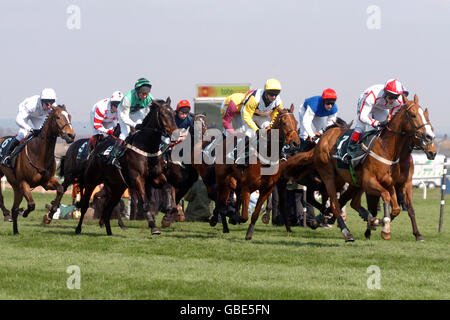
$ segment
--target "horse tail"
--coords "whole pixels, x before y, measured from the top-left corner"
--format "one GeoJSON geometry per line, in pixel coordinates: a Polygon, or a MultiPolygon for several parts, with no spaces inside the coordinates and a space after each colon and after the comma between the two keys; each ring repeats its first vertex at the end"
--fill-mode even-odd
{"type": "Polygon", "coordinates": [[[60,160],[59,169],[59,176],[62,177],[64,176],[64,170],[65,156],[62,156],[60,160]]]}

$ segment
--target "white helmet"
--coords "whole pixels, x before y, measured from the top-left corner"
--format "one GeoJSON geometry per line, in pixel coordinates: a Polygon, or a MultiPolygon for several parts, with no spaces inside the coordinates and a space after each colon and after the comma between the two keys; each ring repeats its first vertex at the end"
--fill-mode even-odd
{"type": "Polygon", "coordinates": [[[55,101],[56,99],[56,95],[55,91],[51,88],[46,88],[42,90],[40,97],[41,100],[51,100],[55,101]]]}
{"type": "Polygon", "coordinates": [[[123,93],[120,91],[114,91],[110,99],[111,102],[119,102],[121,101],[123,97],[123,93]]]}

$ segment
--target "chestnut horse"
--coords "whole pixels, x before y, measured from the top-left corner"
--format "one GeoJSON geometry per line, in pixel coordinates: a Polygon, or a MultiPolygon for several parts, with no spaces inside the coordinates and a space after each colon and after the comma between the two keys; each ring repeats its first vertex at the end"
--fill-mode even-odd
{"type": "MultiPolygon", "coordinates": [[[[23,213],[23,217],[27,217],[29,213],[35,209],[35,203],[31,193],[31,189],[40,186],[47,190],[57,190],[57,196],[50,209],[53,214],[58,208],[64,192],[63,188],[55,176],[56,166],[55,156],[54,154],[57,137],[61,137],[68,143],[72,143],[75,137],[75,133],[71,124],[71,116],[64,105],[53,107],[46,119],[39,134],[28,140],[21,153],[17,156],[15,167],[11,168],[0,166],[0,179],[4,174],[14,190],[14,202],[12,207],[13,233],[18,235],[18,228],[17,219],[20,211],[19,206],[24,196],[28,204],[27,208],[23,213]]],[[[3,197],[0,189],[0,194],[1,206],[3,206],[3,197]]],[[[1,138],[0,143],[2,143],[5,138],[1,138]]]]}
{"type": "Polygon", "coordinates": [[[336,143],[339,137],[344,134],[347,128],[333,128],[325,132],[318,144],[313,150],[312,162],[326,186],[327,192],[330,198],[331,208],[346,241],[355,241],[340,214],[341,210],[336,194],[336,186],[342,185],[346,182],[349,183],[348,194],[357,193],[352,199],[352,208],[360,208],[360,201],[362,192],[382,197],[383,201],[384,216],[383,221],[384,226],[381,234],[384,239],[390,239],[390,220],[389,203],[392,209],[392,215],[397,216],[400,211],[395,192],[395,181],[392,175],[392,166],[398,162],[402,148],[412,136],[428,144],[435,138],[431,126],[424,116],[424,112],[418,103],[417,95],[414,96],[414,101],[409,100],[403,95],[404,104],[393,117],[386,128],[382,130],[371,151],[361,166],[355,168],[355,183],[349,170],[338,168],[337,161],[333,156],[336,152],[336,143]]]}
{"type": "Polygon", "coordinates": [[[175,123],[173,110],[170,105],[171,101],[169,97],[167,100],[153,100],[148,114],[143,121],[141,129],[126,138],[126,145],[124,153],[120,160],[121,170],[111,165],[105,165],[100,156],[111,144],[105,142],[110,139],[106,139],[98,144],[89,158],[82,178],[81,215],[76,231],[77,234],[81,233],[83,218],[88,208],[90,196],[97,185],[104,183],[106,197],[101,220],[104,224],[108,235],[112,235],[110,223],[110,216],[113,209],[120,200],[124,191],[128,188],[132,189],[136,192],[139,202],[143,204],[143,208],[147,214],[148,221],[152,234],[157,234],[161,232],[156,228],[154,220],[149,212],[149,203],[146,190],[148,183],[154,187],[161,187],[167,180],[163,173],[164,167],[164,161],[159,147],[163,133],[170,137],[178,128],[175,123]]]}
{"type": "MultiPolygon", "coordinates": [[[[223,232],[225,233],[229,232],[228,226],[226,220],[227,207],[226,205],[231,192],[230,182],[230,178],[234,178],[237,182],[236,195],[239,200],[236,207],[239,213],[239,204],[242,204],[241,222],[246,222],[248,219],[248,209],[251,192],[258,190],[260,194],[247,232],[246,239],[251,240],[256,223],[262,206],[272,192],[274,184],[278,179],[280,174],[280,162],[277,158],[276,169],[272,174],[260,174],[264,164],[261,161],[259,155],[255,164],[250,163],[246,168],[236,164],[226,164],[224,160],[222,164],[216,164],[217,200],[218,209],[212,219],[217,219],[218,214],[222,216],[223,232]]],[[[294,106],[293,103],[289,109],[280,109],[278,115],[273,124],[272,129],[279,129],[279,140],[275,142],[278,148],[279,153],[285,145],[297,150],[300,145],[300,141],[297,130],[297,121],[293,114],[294,106]]],[[[267,140],[260,139],[259,144],[266,143],[268,150],[271,146],[272,136],[272,130],[267,130],[267,140]]],[[[226,149],[226,142],[223,145],[225,155],[226,149]]]]}
{"type": "MultiPolygon", "coordinates": [[[[436,156],[437,150],[434,140],[420,138],[418,137],[411,137],[411,142],[404,145],[400,154],[399,163],[395,164],[392,169],[392,173],[395,184],[395,189],[403,193],[405,200],[407,211],[411,221],[413,233],[417,241],[424,241],[423,237],[419,232],[416,221],[412,198],[413,192],[412,178],[414,171],[414,166],[411,154],[412,150],[415,149],[423,150],[429,160],[433,160],[436,156]]],[[[377,213],[377,206],[379,199],[379,197],[367,195],[368,209],[374,218],[377,213]]],[[[430,124],[432,132],[434,131],[429,120],[428,110],[425,109],[424,114],[426,122],[430,124]]],[[[371,228],[368,228],[365,234],[366,238],[370,238],[371,228]]],[[[391,214],[391,220],[393,220],[397,215],[391,214]]]]}

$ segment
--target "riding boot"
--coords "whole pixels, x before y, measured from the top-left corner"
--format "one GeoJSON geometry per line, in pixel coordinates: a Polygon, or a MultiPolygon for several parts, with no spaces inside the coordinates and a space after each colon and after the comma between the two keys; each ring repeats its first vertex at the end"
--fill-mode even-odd
{"type": "Polygon", "coordinates": [[[115,144],[109,155],[109,156],[107,164],[109,165],[113,165],[119,169],[121,169],[119,160],[119,156],[120,156],[123,150],[123,140],[119,139],[117,139],[115,144]]]}
{"type": "Polygon", "coordinates": [[[355,158],[356,155],[357,157],[358,146],[357,144],[359,140],[360,134],[359,132],[355,131],[354,131],[350,139],[349,143],[347,147],[347,152],[343,157],[343,159],[342,159],[344,163],[349,164],[351,163],[351,159],[355,158]]]}
{"type": "Polygon", "coordinates": [[[1,164],[8,167],[11,167],[11,161],[13,157],[17,154],[19,148],[15,148],[19,145],[19,141],[15,138],[13,138],[6,147],[6,151],[5,152],[6,156],[5,157],[2,161],[1,164]],[[12,149],[12,153],[11,151],[12,149]]]}

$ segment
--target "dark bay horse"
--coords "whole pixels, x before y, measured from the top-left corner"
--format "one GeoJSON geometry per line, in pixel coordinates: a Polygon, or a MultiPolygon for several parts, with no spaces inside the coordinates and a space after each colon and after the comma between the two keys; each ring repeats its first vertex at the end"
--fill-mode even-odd
{"type": "Polygon", "coordinates": [[[146,189],[149,184],[154,187],[161,187],[167,180],[163,173],[164,163],[159,147],[163,133],[170,137],[178,129],[175,123],[173,110],[170,105],[171,101],[169,97],[165,100],[153,100],[148,114],[142,123],[141,129],[126,138],[126,148],[120,160],[121,169],[105,164],[99,155],[103,153],[112,144],[101,142],[97,145],[89,159],[83,175],[83,188],[81,200],[81,216],[76,230],[77,234],[81,233],[83,218],[88,208],[90,196],[97,185],[104,183],[106,197],[101,219],[106,227],[107,235],[112,235],[110,223],[110,216],[113,209],[120,200],[123,193],[127,188],[133,189],[148,216],[149,226],[153,234],[159,234],[154,221],[148,211],[149,204],[146,189]]]}
{"type": "MultiPolygon", "coordinates": [[[[272,174],[261,174],[264,165],[262,162],[259,154],[254,164],[250,163],[246,168],[236,164],[227,164],[224,160],[222,164],[217,164],[215,169],[217,185],[217,199],[218,211],[213,218],[217,219],[217,214],[221,214],[224,233],[229,232],[226,220],[227,209],[226,205],[231,192],[230,181],[230,177],[236,180],[237,184],[236,193],[238,199],[236,212],[239,212],[239,205],[242,205],[241,223],[248,221],[248,210],[250,194],[258,189],[260,194],[245,238],[251,240],[254,228],[263,204],[271,194],[274,186],[280,175],[280,162],[278,157],[275,165],[276,167],[272,174]]],[[[280,109],[278,115],[273,124],[272,129],[279,130],[279,140],[274,142],[278,148],[279,154],[284,146],[291,146],[294,150],[300,146],[300,141],[297,130],[297,122],[293,114],[294,105],[291,105],[290,109],[280,109]]],[[[267,130],[267,140],[260,139],[260,144],[266,143],[268,151],[271,147],[273,130],[267,130]]],[[[227,142],[224,142],[223,149],[225,155],[227,142]]]]}
{"type": "Polygon", "coordinates": [[[332,157],[336,152],[336,140],[346,132],[349,128],[333,128],[326,131],[315,148],[312,157],[308,160],[308,155],[303,156],[304,166],[312,163],[319,173],[326,186],[327,192],[330,198],[331,208],[346,241],[354,241],[353,237],[341,216],[341,209],[336,194],[336,187],[348,182],[349,186],[348,191],[350,195],[355,191],[357,196],[353,196],[351,204],[352,208],[360,208],[360,196],[363,192],[377,196],[381,196],[383,200],[384,217],[382,222],[384,226],[381,234],[384,239],[390,239],[390,219],[389,204],[392,209],[392,215],[398,215],[400,211],[395,190],[395,181],[392,175],[392,166],[398,161],[402,148],[412,136],[424,141],[432,141],[434,137],[429,122],[425,119],[423,110],[418,104],[418,97],[414,96],[414,101],[409,101],[403,94],[404,105],[393,117],[386,128],[384,128],[369,154],[362,165],[356,168],[354,174],[356,181],[354,181],[349,170],[338,168],[336,159],[332,157]]]}
{"type": "MultiPolygon", "coordinates": [[[[68,143],[72,143],[75,137],[75,133],[71,125],[71,116],[64,105],[60,105],[56,107],[53,107],[46,119],[39,134],[29,140],[22,151],[17,157],[14,168],[9,168],[4,166],[0,166],[0,179],[4,174],[14,190],[14,201],[12,209],[13,230],[14,234],[18,234],[18,230],[17,219],[20,211],[19,206],[23,198],[26,198],[28,205],[27,209],[23,213],[23,217],[27,217],[29,213],[35,209],[35,203],[31,193],[31,189],[40,186],[47,190],[57,190],[57,196],[50,209],[53,214],[58,208],[64,192],[63,188],[55,177],[56,163],[54,154],[57,137],[60,137],[68,143]]],[[[3,208],[3,195],[0,198],[3,208]]],[[[0,143],[5,139],[1,138],[0,143]]]]}
{"type": "MultiPolygon", "coordinates": [[[[192,186],[198,179],[199,175],[197,171],[194,167],[192,158],[187,161],[174,161],[175,158],[170,155],[168,160],[164,169],[164,174],[166,177],[169,185],[173,188],[172,193],[172,204],[169,204],[170,207],[173,207],[180,203],[181,200],[192,186]]],[[[194,121],[194,125],[189,128],[189,137],[184,142],[190,150],[194,150],[195,138],[194,140],[195,130],[199,130],[203,134],[205,133],[208,127],[208,123],[205,114],[192,114],[194,121]]],[[[167,228],[172,222],[176,221],[176,214],[173,212],[164,216],[162,222],[162,227],[167,228]]]]}
{"type": "MultiPolygon", "coordinates": [[[[60,159],[59,172],[59,176],[64,179],[62,185],[65,193],[69,186],[75,183],[79,185],[83,185],[82,177],[87,164],[87,160],[90,153],[95,147],[97,143],[106,138],[99,135],[94,135],[91,139],[87,138],[79,139],[72,143],[67,150],[65,155],[60,159]]],[[[54,212],[51,211],[43,216],[43,224],[50,224],[52,220],[54,212]]],[[[116,138],[120,133],[120,126],[117,125],[113,134],[116,138]]],[[[119,214],[118,219],[118,223],[121,228],[126,229],[124,224],[119,214]]]]}

